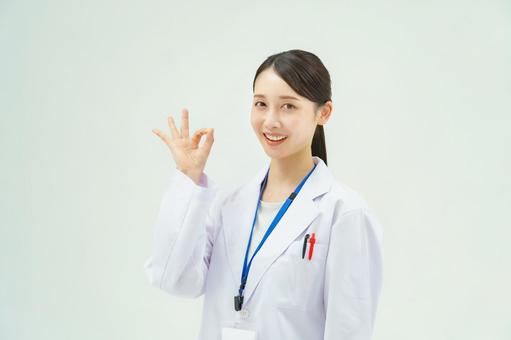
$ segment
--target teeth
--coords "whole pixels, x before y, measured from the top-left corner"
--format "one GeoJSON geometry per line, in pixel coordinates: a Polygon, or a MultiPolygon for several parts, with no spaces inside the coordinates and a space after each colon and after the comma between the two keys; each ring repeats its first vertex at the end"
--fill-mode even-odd
{"type": "Polygon", "coordinates": [[[276,136],[265,134],[266,137],[271,140],[276,141],[281,140],[287,137],[288,136],[276,136]]]}

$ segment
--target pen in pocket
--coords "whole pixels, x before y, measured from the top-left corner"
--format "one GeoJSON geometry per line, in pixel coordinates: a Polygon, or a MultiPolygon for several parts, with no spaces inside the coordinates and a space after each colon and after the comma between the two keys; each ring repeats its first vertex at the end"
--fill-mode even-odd
{"type": "Polygon", "coordinates": [[[305,256],[305,255],[307,244],[308,239],[310,235],[308,234],[306,234],[304,240],[302,252],[302,260],[305,256]]]}
{"type": "Polygon", "coordinates": [[[315,233],[312,233],[312,235],[309,240],[309,245],[310,243],[309,250],[309,254],[308,259],[311,260],[313,252],[315,241],[316,243],[315,233]]]}

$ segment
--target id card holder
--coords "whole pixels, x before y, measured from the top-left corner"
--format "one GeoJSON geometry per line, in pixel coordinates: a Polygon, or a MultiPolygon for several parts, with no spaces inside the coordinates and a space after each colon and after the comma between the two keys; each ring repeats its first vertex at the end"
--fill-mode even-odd
{"type": "Polygon", "coordinates": [[[221,340],[257,340],[256,336],[256,332],[252,330],[241,329],[228,327],[223,327],[222,330],[222,335],[221,340]]]}

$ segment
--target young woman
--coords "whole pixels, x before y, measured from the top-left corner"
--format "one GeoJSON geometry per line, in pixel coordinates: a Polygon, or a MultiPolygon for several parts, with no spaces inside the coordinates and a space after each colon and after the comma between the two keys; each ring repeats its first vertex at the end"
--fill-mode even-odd
{"type": "Polygon", "coordinates": [[[181,130],[176,129],[173,117],[169,117],[170,137],[158,130],[152,130],[169,147],[176,166],[171,173],[153,231],[152,254],[144,264],[146,274],[151,284],[171,294],[186,297],[205,296],[199,340],[231,339],[288,340],[369,340],[372,336],[382,283],[382,228],[363,198],[354,190],[335,179],[327,164],[323,125],[328,121],[332,111],[330,76],[320,59],[310,52],[294,49],[270,56],[260,65],[254,77],[251,122],[254,132],[270,161],[259,169],[249,182],[232,190],[221,190],[203,170],[214,140],[212,128],[199,129],[190,138],[188,110],[182,109],[181,130]],[[205,134],[204,145],[198,145],[205,134]]]}

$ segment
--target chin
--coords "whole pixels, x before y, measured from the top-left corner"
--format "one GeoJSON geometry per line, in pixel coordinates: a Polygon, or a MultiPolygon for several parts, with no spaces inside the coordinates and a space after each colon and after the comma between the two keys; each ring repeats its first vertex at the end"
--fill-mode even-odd
{"type": "Polygon", "coordinates": [[[290,154],[287,152],[273,150],[269,150],[265,148],[264,149],[264,150],[266,154],[269,158],[276,159],[282,159],[288,157],[290,154]]]}

